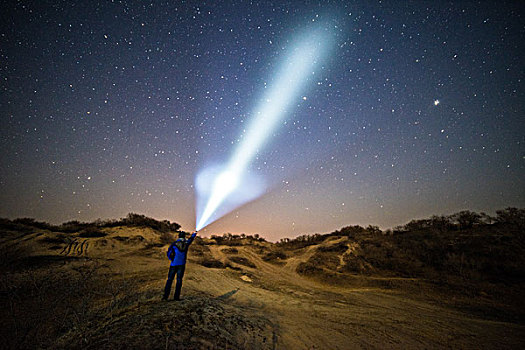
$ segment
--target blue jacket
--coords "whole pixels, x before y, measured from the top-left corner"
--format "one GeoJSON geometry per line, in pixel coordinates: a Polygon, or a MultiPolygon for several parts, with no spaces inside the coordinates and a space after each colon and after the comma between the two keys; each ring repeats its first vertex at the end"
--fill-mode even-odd
{"type": "Polygon", "coordinates": [[[167,254],[168,258],[169,258],[171,250],[175,250],[175,256],[171,262],[170,266],[174,266],[183,265],[186,263],[187,251],[187,249],[196,237],[197,233],[193,233],[190,237],[189,239],[185,240],[186,242],[186,250],[182,251],[177,247],[176,243],[179,242],[184,242],[184,239],[180,238],[175,242],[171,244],[169,248],[168,249],[167,254]]]}

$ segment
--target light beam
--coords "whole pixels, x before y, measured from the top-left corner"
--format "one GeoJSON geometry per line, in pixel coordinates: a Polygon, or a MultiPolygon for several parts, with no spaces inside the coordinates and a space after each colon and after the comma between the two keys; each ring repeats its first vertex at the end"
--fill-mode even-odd
{"type": "Polygon", "coordinates": [[[261,150],[269,136],[286,114],[290,105],[296,101],[309,77],[313,75],[316,67],[321,59],[328,50],[328,46],[332,39],[329,32],[321,28],[315,28],[305,32],[288,51],[273,82],[264,97],[256,108],[250,124],[242,136],[229,162],[219,170],[207,171],[202,172],[197,178],[196,184],[197,196],[197,219],[196,230],[201,229],[237,207],[259,196],[263,191],[260,183],[249,174],[248,168],[255,155],[261,150]],[[211,171],[215,174],[210,176],[211,171]]]}

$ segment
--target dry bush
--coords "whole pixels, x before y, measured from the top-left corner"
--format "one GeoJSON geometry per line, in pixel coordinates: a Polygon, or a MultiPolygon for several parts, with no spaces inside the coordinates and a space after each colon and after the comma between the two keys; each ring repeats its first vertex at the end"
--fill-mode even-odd
{"type": "Polygon", "coordinates": [[[347,242],[343,241],[345,242],[340,242],[336,244],[328,245],[319,247],[318,250],[319,252],[334,253],[343,253],[347,251],[348,247],[347,242]]]}
{"type": "Polygon", "coordinates": [[[221,250],[223,253],[228,254],[237,254],[239,252],[237,248],[231,247],[227,248],[225,248],[221,250]]]}
{"type": "MultiPolygon", "coordinates": [[[[82,264],[64,265],[55,261],[53,266],[26,269],[20,271],[3,273],[0,278],[0,292],[3,296],[0,301],[0,340],[3,348],[52,348],[63,347],[83,348],[89,344],[93,326],[111,318],[118,312],[137,302],[140,296],[137,292],[136,279],[123,279],[113,274],[103,274],[103,268],[98,264],[88,260],[82,264]],[[63,336],[67,338],[67,346],[57,346],[63,336]]],[[[61,259],[78,262],[76,259],[63,258],[61,259]]]]}
{"type": "Polygon", "coordinates": [[[130,310],[109,322],[102,327],[93,327],[88,335],[88,343],[82,343],[82,339],[75,337],[66,337],[60,341],[60,347],[67,348],[140,349],[271,349],[277,347],[272,342],[272,325],[266,318],[252,314],[216,299],[201,296],[188,299],[176,305],[168,305],[160,302],[141,305],[140,310],[130,310]]]}
{"type": "Polygon", "coordinates": [[[218,260],[211,257],[206,257],[199,262],[202,266],[209,268],[226,268],[227,266],[222,262],[218,260]]]}
{"type": "Polygon", "coordinates": [[[369,270],[367,265],[362,257],[354,256],[350,257],[347,257],[345,260],[344,271],[356,274],[370,274],[370,270],[369,270]]]}
{"type": "Polygon", "coordinates": [[[246,258],[237,256],[231,256],[233,257],[229,257],[229,260],[237,264],[252,268],[256,268],[256,266],[253,262],[246,258]]]}
{"type": "Polygon", "coordinates": [[[324,241],[328,237],[332,236],[332,234],[323,235],[319,234],[314,234],[312,235],[303,235],[299,236],[294,239],[285,238],[280,240],[277,244],[277,247],[288,250],[295,250],[318,244],[324,241]]]}
{"type": "Polygon", "coordinates": [[[163,232],[160,236],[160,242],[165,245],[167,244],[171,244],[176,240],[174,235],[171,233],[167,232],[163,232]]]}
{"type": "Polygon", "coordinates": [[[98,228],[94,226],[89,226],[81,231],[78,236],[78,237],[85,238],[91,238],[104,237],[108,234],[102,231],[98,228]]]}
{"type": "Polygon", "coordinates": [[[64,244],[67,242],[66,237],[66,236],[62,234],[58,234],[54,237],[51,237],[45,236],[42,240],[43,243],[52,244],[64,244]]]}
{"type": "Polygon", "coordinates": [[[56,230],[57,227],[46,222],[41,222],[36,220],[32,218],[20,218],[12,220],[13,223],[28,226],[34,227],[45,230],[56,230]]]}
{"type": "Polygon", "coordinates": [[[312,263],[308,262],[302,262],[297,266],[296,271],[297,273],[302,275],[309,276],[316,276],[320,275],[324,273],[323,269],[316,265],[312,263]]]}
{"type": "Polygon", "coordinates": [[[31,255],[32,249],[26,246],[18,244],[12,244],[10,245],[4,244],[0,246],[0,271],[12,271],[17,269],[24,264],[25,260],[31,255]]]}
{"type": "Polygon", "coordinates": [[[208,246],[206,245],[200,245],[194,244],[190,246],[189,250],[190,252],[188,256],[190,257],[194,256],[199,257],[204,257],[205,255],[210,256],[211,252],[208,246]]]}
{"type": "MultiPolygon", "coordinates": [[[[133,213],[129,213],[127,217],[120,220],[120,224],[125,226],[144,227],[149,227],[160,232],[173,232],[179,230],[181,226],[177,223],[173,222],[173,223],[167,220],[159,221],[155,219],[147,217],[143,215],[133,213]]],[[[111,223],[111,225],[115,225],[117,223],[111,223]]]]}
{"type": "Polygon", "coordinates": [[[288,258],[287,254],[284,251],[280,250],[273,250],[263,255],[262,259],[267,262],[271,262],[276,263],[274,262],[279,262],[288,258]]]}
{"type": "Polygon", "coordinates": [[[80,222],[76,220],[72,220],[74,221],[69,221],[62,224],[57,227],[57,231],[63,232],[66,233],[73,233],[81,231],[85,229],[88,229],[97,228],[97,225],[86,223],[80,222]]]}
{"type": "Polygon", "coordinates": [[[6,231],[12,231],[20,233],[24,235],[29,234],[34,232],[34,227],[18,222],[18,223],[5,218],[0,218],[0,228],[3,232],[2,233],[6,231]]]}

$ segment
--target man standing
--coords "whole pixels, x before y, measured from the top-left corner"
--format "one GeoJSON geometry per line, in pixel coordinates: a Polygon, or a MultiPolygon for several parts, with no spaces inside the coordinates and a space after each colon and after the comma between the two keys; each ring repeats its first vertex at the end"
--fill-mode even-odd
{"type": "Polygon", "coordinates": [[[167,280],[164,291],[163,300],[167,300],[171,291],[171,287],[174,278],[177,274],[177,281],[176,283],[174,300],[180,300],[180,296],[185,268],[187,253],[189,247],[197,235],[197,231],[194,231],[188,240],[184,237],[187,235],[183,232],[179,232],[179,238],[173,243],[172,243],[168,249],[167,255],[171,262],[167,280]]]}

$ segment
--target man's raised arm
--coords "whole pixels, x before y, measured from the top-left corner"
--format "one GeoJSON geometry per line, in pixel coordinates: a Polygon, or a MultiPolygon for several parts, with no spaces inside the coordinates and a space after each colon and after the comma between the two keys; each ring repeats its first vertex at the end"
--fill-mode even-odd
{"type": "Polygon", "coordinates": [[[188,245],[192,243],[196,236],[198,232],[199,231],[194,231],[188,240],[188,245]]]}

